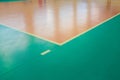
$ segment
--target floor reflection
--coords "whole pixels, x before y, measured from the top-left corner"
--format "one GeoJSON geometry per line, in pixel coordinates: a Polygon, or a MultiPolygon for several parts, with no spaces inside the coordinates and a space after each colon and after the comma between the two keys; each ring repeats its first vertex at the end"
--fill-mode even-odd
{"type": "Polygon", "coordinates": [[[120,12],[120,1],[118,0],[27,0],[29,1],[21,2],[17,2],[11,3],[13,2],[7,3],[0,3],[0,23],[5,24],[18,29],[24,31],[31,33],[44,38],[54,41],[58,43],[61,43],[71,38],[76,35],[81,33],[87,30],[105,20],[115,15],[120,12]]]}

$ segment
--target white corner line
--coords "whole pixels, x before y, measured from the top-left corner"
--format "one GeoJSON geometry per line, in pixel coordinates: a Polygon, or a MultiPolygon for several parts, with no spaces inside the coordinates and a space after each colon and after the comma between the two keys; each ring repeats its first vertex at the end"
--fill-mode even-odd
{"type": "Polygon", "coordinates": [[[116,14],[115,15],[110,17],[110,18],[104,20],[98,24],[94,26],[93,27],[88,29],[85,31],[84,31],[81,33],[65,41],[61,43],[58,43],[54,41],[46,39],[43,37],[38,36],[31,33],[20,30],[16,28],[14,28],[11,26],[1,23],[0,24],[1,25],[2,25],[15,30],[21,32],[25,33],[26,34],[30,35],[43,40],[46,41],[50,42],[51,43],[55,44],[59,46],[62,46],[67,43],[80,36],[95,28],[98,27],[100,27],[98,26],[110,20],[119,15],[120,15],[120,12],[116,14]]]}
{"type": "Polygon", "coordinates": [[[43,52],[39,55],[45,56],[43,55],[45,55],[49,53],[50,51],[51,53],[51,50],[47,50],[43,52]]]}

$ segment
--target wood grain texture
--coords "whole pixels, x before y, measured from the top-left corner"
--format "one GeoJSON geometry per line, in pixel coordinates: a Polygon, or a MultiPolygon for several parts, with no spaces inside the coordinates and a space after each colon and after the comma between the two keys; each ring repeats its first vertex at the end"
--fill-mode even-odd
{"type": "Polygon", "coordinates": [[[78,34],[79,34],[91,28],[109,18],[115,15],[120,12],[120,0],[27,0],[29,1],[21,2],[14,2],[0,3],[0,23],[5,24],[11,27],[16,28],[23,31],[39,36],[44,38],[50,40],[54,41],[58,43],[61,43],[73,37],[78,34]]]}

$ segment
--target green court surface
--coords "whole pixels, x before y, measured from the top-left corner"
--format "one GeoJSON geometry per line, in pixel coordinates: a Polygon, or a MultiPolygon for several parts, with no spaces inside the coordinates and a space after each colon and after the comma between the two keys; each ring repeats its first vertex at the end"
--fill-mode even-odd
{"type": "Polygon", "coordinates": [[[0,75],[1,75],[9,71],[22,65],[27,63],[28,62],[32,60],[32,61],[37,57],[43,56],[39,54],[47,50],[53,50],[53,49],[58,47],[58,45],[53,44],[49,42],[42,40],[33,36],[31,36],[27,34],[20,32],[16,30],[12,29],[9,28],[4,26],[5,25],[0,25],[0,75]]]}
{"type": "Polygon", "coordinates": [[[29,35],[16,31],[13,30],[3,26],[0,27],[0,42],[2,45],[0,44],[0,70],[4,71],[7,69],[12,68],[17,65],[23,63],[22,65],[9,71],[5,73],[0,76],[0,80],[120,80],[120,15],[118,15],[110,20],[85,33],[80,36],[79,36],[65,44],[61,46],[58,46],[54,44],[44,41],[29,35]],[[51,52],[43,56],[39,55],[39,53],[47,49],[51,49],[51,52]],[[4,59],[8,59],[9,60],[4,60],[4,59]],[[24,58],[21,57],[25,56],[24,57],[24,58]]]}
{"type": "Polygon", "coordinates": [[[27,1],[25,0],[0,0],[0,2],[16,2],[23,1],[27,1]]]}

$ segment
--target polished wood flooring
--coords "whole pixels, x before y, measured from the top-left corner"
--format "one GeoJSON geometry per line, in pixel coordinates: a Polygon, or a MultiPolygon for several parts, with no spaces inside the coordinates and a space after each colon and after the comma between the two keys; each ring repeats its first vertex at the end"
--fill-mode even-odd
{"type": "Polygon", "coordinates": [[[53,41],[57,43],[62,43],[83,32],[91,28],[109,18],[119,13],[120,11],[120,0],[27,0],[29,1],[21,2],[12,2],[0,3],[0,23],[3,24],[4,24],[22,31],[30,33],[48,40],[53,41]]]}

